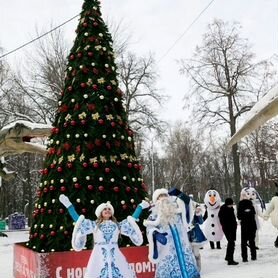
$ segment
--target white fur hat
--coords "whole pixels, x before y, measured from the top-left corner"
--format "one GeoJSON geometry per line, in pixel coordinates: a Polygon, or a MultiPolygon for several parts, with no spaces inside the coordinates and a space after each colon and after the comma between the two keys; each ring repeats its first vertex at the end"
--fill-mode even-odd
{"type": "Polygon", "coordinates": [[[106,208],[110,208],[111,210],[112,215],[114,215],[114,209],[110,202],[109,201],[105,203],[102,203],[97,207],[95,211],[95,215],[99,218],[101,215],[102,211],[106,208]]]}
{"type": "Polygon", "coordinates": [[[158,198],[161,194],[167,194],[168,196],[168,190],[164,188],[159,188],[161,189],[156,189],[153,194],[152,199],[153,203],[156,203],[158,198]]]}

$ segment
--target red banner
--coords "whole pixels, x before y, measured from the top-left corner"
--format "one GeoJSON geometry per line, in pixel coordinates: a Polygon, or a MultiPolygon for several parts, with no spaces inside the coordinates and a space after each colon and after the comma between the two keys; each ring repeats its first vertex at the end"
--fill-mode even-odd
{"type": "MultiPolygon", "coordinates": [[[[36,277],[44,278],[80,278],[84,277],[86,266],[92,251],[90,250],[86,250],[79,252],[72,251],[47,253],[38,253],[31,250],[20,244],[15,244],[14,249],[14,278],[38,278],[36,277]]],[[[149,262],[147,257],[148,251],[148,247],[145,246],[141,247],[135,247],[121,248],[121,250],[127,259],[132,268],[134,269],[138,278],[150,278],[154,277],[155,266],[150,262],[149,262]]]]}

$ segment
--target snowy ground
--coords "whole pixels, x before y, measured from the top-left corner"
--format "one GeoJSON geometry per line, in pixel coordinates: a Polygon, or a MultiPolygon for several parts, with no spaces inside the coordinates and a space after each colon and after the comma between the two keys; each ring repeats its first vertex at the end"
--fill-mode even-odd
{"type": "MultiPolygon", "coordinates": [[[[240,229],[238,229],[238,237],[236,245],[235,260],[239,262],[239,265],[235,266],[228,266],[224,260],[226,244],[224,238],[221,243],[223,249],[219,250],[211,250],[208,244],[201,250],[202,260],[202,278],[278,278],[278,249],[274,247],[274,241],[278,232],[271,224],[269,220],[268,222],[263,222],[262,228],[260,231],[260,241],[258,253],[258,261],[250,261],[247,263],[242,263],[240,255],[240,229]]],[[[13,262],[13,243],[25,241],[28,239],[28,231],[21,231],[19,232],[7,232],[8,238],[0,237],[0,278],[13,278],[12,272],[13,262]]]]}

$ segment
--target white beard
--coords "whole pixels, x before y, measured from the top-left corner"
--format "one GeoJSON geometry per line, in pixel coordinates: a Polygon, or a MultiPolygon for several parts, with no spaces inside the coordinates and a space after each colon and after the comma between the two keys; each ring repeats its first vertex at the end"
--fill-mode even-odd
{"type": "Polygon", "coordinates": [[[165,199],[160,200],[156,203],[157,209],[157,213],[159,220],[159,224],[163,226],[166,226],[170,224],[174,224],[177,220],[177,214],[178,212],[176,204],[172,202],[169,198],[165,198],[165,199]]]}

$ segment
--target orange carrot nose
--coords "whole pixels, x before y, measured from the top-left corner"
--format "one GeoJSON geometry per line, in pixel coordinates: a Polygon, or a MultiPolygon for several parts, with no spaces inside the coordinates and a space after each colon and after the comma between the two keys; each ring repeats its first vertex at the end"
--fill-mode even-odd
{"type": "Polygon", "coordinates": [[[216,197],[212,196],[210,198],[210,203],[213,204],[216,202],[215,198],[216,197]]]}

